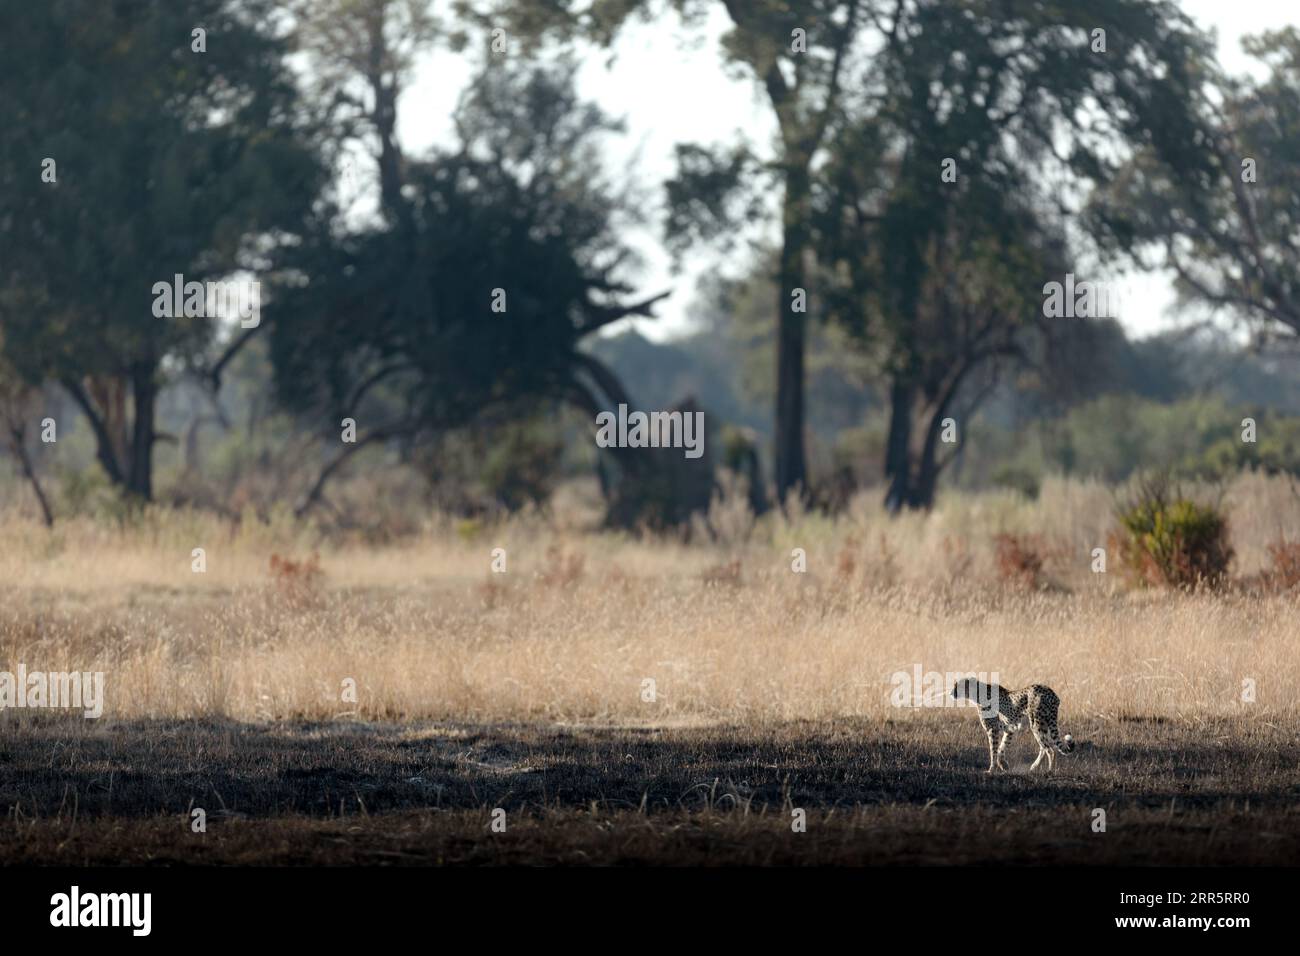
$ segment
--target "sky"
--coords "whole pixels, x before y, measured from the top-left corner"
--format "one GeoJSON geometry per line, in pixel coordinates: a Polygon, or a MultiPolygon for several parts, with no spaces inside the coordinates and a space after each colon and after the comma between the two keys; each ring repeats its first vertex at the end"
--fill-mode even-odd
{"type": "MultiPolygon", "coordinates": [[[[655,205],[662,201],[661,183],[674,172],[673,149],[680,142],[734,142],[738,131],[756,146],[766,146],[773,138],[775,124],[756,84],[747,77],[731,77],[724,69],[717,40],[728,24],[718,3],[704,27],[685,30],[672,18],[628,27],[612,50],[585,57],[578,79],[580,93],[628,126],[625,138],[610,147],[609,168],[623,171],[642,187],[652,206],[648,226],[630,239],[644,263],[635,277],[640,295],[672,289],[674,294],[657,307],[658,319],[621,322],[614,330],[634,325],[646,336],[658,340],[687,332],[699,277],[709,272],[739,273],[745,262],[728,263],[711,250],[694,254],[676,268],[663,246],[655,205]]],[[[450,115],[472,75],[470,62],[443,49],[425,54],[399,104],[398,139],[409,156],[451,139],[450,115]]],[[[1240,49],[1242,36],[1300,23],[1300,0],[1182,0],[1181,7],[1196,22],[1217,34],[1219,60],[1230,73],[1246,72],[1255,65],[1240,49]]],[[[1174,299],[1171,278],[1164,273],[1102,276],[1115,287],[1123,307],[1119,317],[1132,336],[1149,336],[1177,322],[1170,312],[1174,299]]]]}

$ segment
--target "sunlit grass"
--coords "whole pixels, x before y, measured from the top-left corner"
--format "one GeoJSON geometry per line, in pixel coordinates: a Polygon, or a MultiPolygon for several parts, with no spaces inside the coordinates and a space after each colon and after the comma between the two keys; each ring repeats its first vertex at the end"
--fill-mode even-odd
{"type": "MultiPolygon", "coordinates": [[[[865,495],[841,518],[767,516],[744,538],[690,542],[577,530],[545,515],[471,525],[432,515],[423,533],[380,548],[332,538],[304,524],[224,521],[204,514],[157,510],[130,526],[68,520],[53,532],[9,518],[0,567],[0,666],[105,672],[107,717],[335,718],[672,722],[686,719],[752,722],[845,716],[908,720],[916,712],[890,704],[891,675],[901,670],[996,672],[1007,686],[1047,682],[1062,695],[1064,713],[1258,719],[1295,711],[1300,659],[1294,597],[1127,591],[1114,571],[1094,575],[1090,555],[1113,527],[1112,492],[1100,485],[1054,481],[1033,502],[1007,494],[948,496],[933,513],[891,520],[865,495]],[[1005,531],[1042,535],[1049,591],[1004,588],[993,564],[993,535],[1005,531]],[[318,583],[285,581],[271,575],[272,554],[302,560],[317,551],[323,572],[318,583]],[[806,551],[808,573],[791,570],[793,548],[806,551]],[[506,573],[491,571],[494,548],[505,548],[506,573]],[[205,549],[207,571],[190,570],[195,547],[205,549]],[[1255,682],[1256,699],[1242,702],[1246,680],[1255,682]]],[[[1246,476],[1236,482],[1225,501],[1241,568],[1256,571],[1267,560],[1266,545],[1300,523],[1298,502],[1285,481],[1246,476]]]]}

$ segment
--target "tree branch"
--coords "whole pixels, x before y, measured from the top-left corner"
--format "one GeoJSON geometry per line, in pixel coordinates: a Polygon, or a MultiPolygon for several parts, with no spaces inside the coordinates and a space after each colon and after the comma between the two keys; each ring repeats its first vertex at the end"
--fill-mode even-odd
{"type": "Polygon", "coordinates": [[[112,440],[102,416],[97,412],[91,399],[80,382],[72,378],[64,378],[61,383],[84,413],[89,421],[96,438],[97,457],[112,483],[120,485],[124,483],[124,477],[119,463],[114,452],[112,440]]]}
{"type": "Polygon", "coordinates": [[[639,302],[623,306],[603,306],[591,305],[585,310],[586,314],[579,330],[583,335],[588,334],[623,318],[635,315],[654,318],[652,307],[672,294],[672,290],[667,290],[639,302]]]}
{"type": "Polygon", "coordinates": [[[230,343],[214,365],[205,371],[205,375],[213,392],[219,391],[221,386],[221,376],[225,368],[259,331],[263,327],[259,321],[259,324],[244,330],[230,343]]]}
{"type": "Polygon", "coordinates": [[[321,500],[323,489],[331,477],[354,455],[363,448],[378,441],[411,433],[417,429],[415,423],[406,422],[377,428],[356,442],[350,443],[332,460],[323,469],[303,500],[295,509],[295,517],[301,518],[321,500]]]}

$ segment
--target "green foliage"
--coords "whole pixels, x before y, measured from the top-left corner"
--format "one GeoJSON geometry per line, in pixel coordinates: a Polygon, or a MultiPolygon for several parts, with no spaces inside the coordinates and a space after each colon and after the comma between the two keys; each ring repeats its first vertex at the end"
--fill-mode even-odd
{"type": "Polygon", "coordinates": [[[190,357],[213,335],[214,323],[180,317],[162,322],[151,313],[152,284],[182,272],[187,280],[212,280],[253,261],[244,244],[252,231],[286,229],[299,222],[323,181],[313,153],[289,117],[300,114],[285,59],[289,46],[269,32],[269,4],[255,0],[202,0],[124,5],[53,2],[34,5],[6,0],[0,7],[6,79],[0,85],[0,111],[8,118],[0,135],[0,155],[11,178],[0,192],[0,250],[5,261],[8,301],[26,307],[5,312],[6,348],[20,368],[41,375],[123,374],[134,364],[178,352],[190,357]],[[200,23],[213,34],[206,54],[190,51],[190,33],[200,23]],[[45,155],[57,161],[57,183],[42,182],[39,162],[45,155]]]}
{"type": "Polygon", "coordinates": [[[1175,478],[1218,481],[1245,469],[1259,469],[1269,473],[1300,474],[1300,418],[1261,408],[1234,407],[1215,397],[1190,398],[1171,403],[1152,402],[1127,395],[1108,395],[1072,410],[1052,431],[1044,449],[1049,468],[1115,482],[1124,481],[1136,471],[1155,468],[1175,478]],[[1243,441],[1243,419],[1252,418],[1256,421],[1256,442],[1243,441]]]}
{"type": "Polygon", "coordinates": [[[898,6],[871,78],[880,94],[837,123],[814,188],[810,224],[826,286],[827,313],[874,349],[884,349],[893,410],[886,463],[890,507],[930,507],[942,462],[932,440],[921,440],[948,414],[967,421],[991,386],[980,389],[978,379],[996,379],[1000,364],[1026,356],[1031,341],[1043,337],[1042,281],[1073,270],[1069,235],[1050,209],[1063,179],[1104,184],[1117,170],[1112,154],[1153,141],[1189,149],[1195,144],[1180,100],[1189,95],[1183,66],[1205,48],[1201,39],[1169,4],[1105,0],[1084,11],[1066,5],[970,0],[955,17],[950,4],[927,2],[898,6]],[[1123,23],[1125,41],[1097,57],[1087,43],[1089,28],[1123,23]],[[937,187],[940,170],[951,161],[953,177],[937,187]]]}
{"type": "Polygon", "coordinates": [[[764,170],[742,142],[728,151],[707,148],[696,144],[678,144],[676,148],[677,174],[665,184],[667,196],[667,214],[665,229],[668,245],[678,260],[693,246],[716,243],[721,251],[730,252],[745,229],[761,219],[764,211],[762,193],[754,189],[753,180],[764,170]]]}
{"type": "Polygon", "coordinates": [[[182,274],[185,281],[205,282],[264,267],[269,254],[299,228],[325,182],[314,130],[306,128],[287,59],[291,45],[276,30],[275,4],[267,0],[180,0],[144,3],[0,2],[0,255],[0,314],[6,355],[27,379],[60,381],[97,425],[99,458],[111,480],[149,498],[154,403],[163,373],[204,359],[218,323],[201,316],[163,318],[153,315],[154,285],[182,274]],[[209,33],[206,53],[191,49],[191,33],[200,24],[209,33]],[[42,177],[44,158],[55,161],[53,182],[42,177]],[[126,419],[128,391],[134,422],[126,419]]]}
{"type": "Polygon", "coordinates": [[[1144,583],[1188,589],[1203,586],[1217,586],[1226,578],[1234,552],[1228,542],[1227,520],[1218,508],[1198,503],[1169,490],[1164,483],[1143,483],[1135,501],[1121,511],[1119,516],[1124,535],[1119,541],[1119,552],[1124,568],[1144,583]]]}
{"type": "Polygon", "coordinates": [[[408,214],[397,225],[339,239],[328,233],[302,252],[297,265],[304,282],[284,295],[272,330],[271,349],[279,398],[296,413],[334,421],[345,415],[389,435],[426,435],[464,426],[486,410],[525,401],[571,398],[581,390],[579,341],[625,314],[649,314],[649,304],[626,305],[620,302],[631,290],[622,277],[633,256],[617,232],[633,215],[619,188],[599,165],[603,140],[620,127],[574,94],[574,65],[512,67],[493,63],[471,89],[455,117],[460,144],[407,167],[408,214]]]}
{"type": "MultiPolygon", "coordinates": [[[[469,427],[444,433],[435,440],[411,444],[406,453],[406,462],[425,478],[428,503],[438,509],[470,519],[502,511],[513,512],[546,505],[557,485],[566,477],[564,437],[567,423],[552,408],[543,413],[514,409],[478,419],[469,427]]],[[[473,520],[458,532],[467,535],[481,526],[473,520]]]]}
{"type": "Polygon", "coordinates": [[[1260,62],[1253,73],[1238,78],[1209,71],[1200,80],[1213,88],[1186,101],[1203,114],[1197,118],[1208,146],[1183,150],[1143,149],[1130,159],[1121,177],[1092,197],[1084,224],[1105,248],[1149,266],[1163,266],[1174,274],[1181,299],[1217,310],[1227,308],[1232,318],[1290,336],[1300,333],[1300,311],[1294,291],[1300,278],[1294,247],[1300,216],[1295,197],[1300,186],[1300,168],[1294,160],[1300,148],[1300,29],[1292,27],[1242,39],[1246,53],[1260,62]]]}
{"type": "Polygon", "coordinates": [[[528,505],[542,506],[549,499],[559,475],[563,445],[558,432],[543,419],[506,423],[496,431],[482,464],[480,478],[488,494],[507,510],[516,511],[528,505]]]}
{"type": "Polygon", "coordinates": [[[722,453],[720,457],[720,467],[743,474],[756,452],[754,441],[743,430],[730,426],[725,426],[722,431],[722,453]]]}
{"type": "Polygon", "coordinates": [[[1257,410],[1251,416],[1256,418],[1259,431],[1256,442],[1243,442],[1238,435],[1239,421],[1229,423],[1228,427],[1234,434],[1220,439],[1209,447],[1187,470],[1200,477],[1218,479],[1234,473],[1244,468],[1257,469],[1269,474],[1300,474],[1300,419],[1265,414],[1257,410]]]}
{"type": "Polygon", "coordinates": [[[994,471],[991,477],[991,483],[995,486],[1018,491],[1030,499],[1037,499],[1041,486],[1040,476],[1024,466],[1009,464],[1001,466],[994,471]]]}
{"type": "Polygon", "coordinates": [[[454,529],[457,536],[462,542],[471,543],[480,538],[484,529],[484,523],[478,518],[463,518],[455,522],[454,529]]]}
{"type": "Polygon", "coordinates": [[[858,487],[871,484],[879,480],[883,472],[885,433],[885,423],[875,417],[866,424],[840,430],[829,450],[831,475],[851,477],[853,484],[858,487]]]}
{"type": "Polygon", "coordinates": [[[99,515],[112,508],[109,503],[115,498],[106,478],[100,471],[92,469],[64,470],[59,473],[58,492],[61,504],[60,511],[74,515],[99,515]]]}

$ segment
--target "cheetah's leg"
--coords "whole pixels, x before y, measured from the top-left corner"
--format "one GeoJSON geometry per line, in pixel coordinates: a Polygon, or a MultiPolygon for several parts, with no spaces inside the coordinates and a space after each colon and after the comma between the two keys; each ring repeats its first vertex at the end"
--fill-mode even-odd
{"type": "Polygon", "coordinates": [[[999,741],[996,752],[996,764],[998,768],[1006,771],[1007,767],[1003,761],[1003,753],[1007,744],[1011,738],[1012,734],[1011,730],[1003,729],[999,741]]]}
{"type": "Polygon", "coordinates": [[[999,760],[998,754],[1005,739],[1004,733],[998,725],[997,720],[991,721],[982,721],[987,736],[989,749],[989,765],[986,774],[993,774],[999,760]],[[1001,739],[995,742],[995,734],[999,735],[1001,739]]]}
{"type": "Polygon", "coordinates": [[[1039,755],[1030,768],[1032,770],[1036,769],[1045,756],[1047,760],[1046,770],[1050,772],[1054,767],[1054,761],[1052,751],[1053,736],[1048,728],[1044,727],[1039,721],[1031,719],[1031,730],[1039,748],[1039,755]]]}

